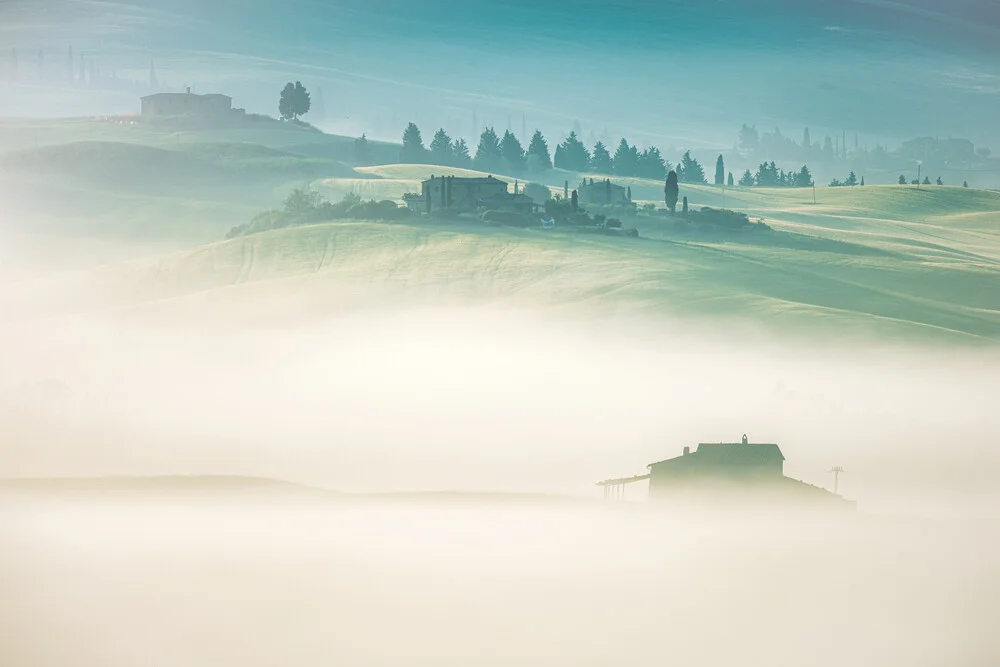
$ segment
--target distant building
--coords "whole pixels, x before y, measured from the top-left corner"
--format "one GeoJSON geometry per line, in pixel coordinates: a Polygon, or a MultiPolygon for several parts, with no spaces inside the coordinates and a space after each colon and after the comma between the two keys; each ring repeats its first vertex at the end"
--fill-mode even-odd
{"type": "Polygon", "coordinates": [[[651,498],[666,494],[685,486],[711,481],[734,482],[741,484],[767,483],[783,479],[783,463],[785,458],[777,444],[750,443],[745,439],[740,443],[700,443],[694,452],[685,446],[681,456],[649,464],[649,494],[651,498]]]}
{"type": "Polygon", "coordinates": [[[474,211],[484,206],[484,201],[509,194],[508,183],[491,176],[466,178],[451,176],[432,177],[422,182],[420,197],[412,198],[407,202],[411,209],[430,213],[435,210],[445,208],[461,211],[474,211]]]}
{"type": "Polygon", "coordinates": [[[162,116],[186,116],[217,117],[229,115],[232,111],[232,97],[220,94],[212,94],[200,95],[191,93],[189,87],[185,93],[159,93],[146,96],[141,98],[141,115],[145,117],[162,116]]]}
{"type": "Polygon", "coordinates": [[[577,189],[580,204],[588,205],[623,205],[629,202],[626,187],[615,184],[608,179],[596,182],[592,179],[585,179],[577,189]]]}
{"type": "Polygon", "coordinates": [[[521,213],[528,215],[534,213],[540,207],[531,197],[520,193],[516,194],[507,192],[502,192],[480,200],[480,205],[484,208],[495,210],[509,211],[521,213]]]}
{"type": "Polygon", "coordinates": [[[664,500],[697,497],[706,498],[736,495],[747,500],[756,497],[792,501],[819,501],[853,508],[855,503],[824,489],[783,475],[785,457],[776,443],[750,443],[745,435],[739,443],[699,443],[695,451],[685,446],[680,456],[648,464],[646,475],[606,480],[597,484],[604,487],[606,497],[615,497],[623,492],[625,485],[644,480],[649,480],[648,497],[652,500],[664,500]]]}

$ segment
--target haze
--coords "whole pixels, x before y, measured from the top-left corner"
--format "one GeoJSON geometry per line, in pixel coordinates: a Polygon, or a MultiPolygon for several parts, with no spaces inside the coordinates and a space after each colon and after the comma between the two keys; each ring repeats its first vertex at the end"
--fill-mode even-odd
{"type": "Polygon", "coordinates": [[[687,2],[282,2],[0,0],[0,667],[353,665],[374,667],[686,665],[712,667],[1000,665],[1000,449],[1000,156],[1000,12],[987,1],[687,2]]]}

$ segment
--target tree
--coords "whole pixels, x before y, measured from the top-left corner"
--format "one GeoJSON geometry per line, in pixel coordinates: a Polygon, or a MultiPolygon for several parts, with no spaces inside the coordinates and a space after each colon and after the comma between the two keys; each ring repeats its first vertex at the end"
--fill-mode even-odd
{"type": "Polygon", "coordinates": [[[614,174],[621,176],[636,176],[639,172],[639,156],[638,149],[634,146],[630,146],[626,140],[622,137],[613,158],[614,174]]]}
{"type": "Polygon", "coordinates": [[[365,134],[355,140],[354,145],[354,159],[355,163],[361,166],[367,166],[371,164],[371,156],[369,144],[365,134]]]}
{"type": "Polygon", "coordinates": [[[498,172],[502,170],[503,166],[503,156],[500,147],[500,141],[493,127],[487,127],[481,134],[475,157],[473,163],[478,170],[489,172],[498,172]]]}
{"type": "Polygon", "coordinates": [[[580,172],[588,170],[590,163],[590,157],[589,152],[581,141],[577,138],[577,134],[574,130],[565,141],[560,145],[562,148],[561,155],[562,161],[557,161],[555,166],[566,170],[580,172]]]}
{"type": "Polygon", "coordinates": [[[715,180],[715,185],[723,185],[725,182],[725,176],[724,159],[722,155],[720,154],[717,159],[716,167],[715,180]]]}
{"type": "Polygon", "coordinates": [[[926,185],[930,185],[931,184],[929,178],[930,177],[925,176],[922,184],[926,185]]]}
{"type": "Polygon", "coordinates": [[[688,199],[686,195],[684,198],[683,196],[682,210],[682,214],[683,216],[687,216],[689,211],[688,204],[688,199]]]}
{"type": "Polygon", "coordinates": [[[697,160],[691,157],[690,151],[686,151],[682,157],[681,161],[676,170],[678,179],[680,182],[702,184],[706,182],[703,168],[697,160]]]}
{"type": "Polygon", "coordinates": [[[667,171],[666,165],[658,148],[654,146],[650,146],[643,151],[637,158],[637,169],[635,175],[653,180],[659,180],[665,178],[667,171]]]}
{"type": "Polygon", "coordinates": [[[863,176],[862,177],[860,182],[860,186],[865,186],[865,180],[863,176]]]}
{"type": "Polygon", "coordinates": [[[844,185],[849,186],[854,186],[858,185],[857,177],[854,171],[852,170],[844,183],[844,185]]]}
{"type": "Polygon", "coordinates": [[[941,177],[939,175],[936,180],[936,184],[940,186],[940,185],[944,185],[944,183],[941,177]]]}
{"type": "Polygon", "coordinates": [[[773,161],[770,163],[764,162],[759,165],[758,170],[754,178],[755,184],[760,187],[774,187],[780,185],[778,169],[773,161]]]}
{"type": "Polygon", "coordinates": [[[508,168],[511,173],[518,174],[523,173],[526,168],[526,160],[525,153],[520,142],[512,132],[506,131],[499,145],[500,151],[504,162],[504,166],[508,168]]]}
{"type": "Polygon", "coordinates": [[[310,95],[300,82],[296,81],[294,84],[290,82],[286,84],[281,93],[279,101],[279,112],[282,119],[287,120],[297,119],[299,117],[308,113],[311,106],[310,95]]]}
{"type": "Polygon", "coordinates": [[[423,145],[421,133],[415,123],[410,122],[404,131],[403,136],[403,143],[400,155],[400,162],[406,164],[421,164],[425,162],[427,155],[427,151],[423,145]]]}
{"type": "Polygon", "coordinates": [[[727,185],[731,187],[734,185],[734,180],[733,173],[729,171],[727,185]]]}
{"type": "Polygon", "coordinates": [[[963,188],[969,188],[968,183],[969,182],[965,181],[963,183],[963,188]]]}
{"type": "Polygon", "coordinates": [[[609,174],[614,173],[612,158],[604,143],[599,141],[595,145],[592,153],[591,162],[591,167],[594,172],[602,174],[609,174]]]}
{"type": "Polygon", "coordinates": [[[907,180],[905,176],[901,174],[899,177],[898,182],[899,185],[905,185],[907,184],[907,180]]]}
{"type": "Polygon", "coordinates": [[[755,183],[755,179],[753,173],[748,169],[746,169],[739,182],[739,185],[744,187],[753,186],[755,183]]]}
{"type": "Polygon", "coordinates": [[[833,142],[831,136],[826,136],[824,140],[823,153],[824,159],[828,161],[832,161],[836,156],[834,150],[833,142]]]}
{"type": "Polygon", "coordinates": [[[812,176],[807,166],[803,165],[800,171],[794,176],[794,183],[795,187],[812,187],[814,183],[812,176]]]}
{"type": "Polygon", "coordinates": [[[430,145],[430,154],[429,156],[431,163],[439,165],[451,165],[453,162],[452,140],[445,130],[441,128],[435,134],[430,145]]]}
{"type": "Polygon", "coordinates": [[[553,167],[547,143],[540,131],[536,130],[530,141],[527,152],[526,163],[528,170],[534,172],[539,172],[549,170],[553,167]]]}
{"type": "Polygon", "coordinates": [[[672,170],[668,173],[665,183],[664,194],[665,192],[665,204],[672,214],[675,213],[679,194],[678,177],[676,171],[672,170]]]}
{"type": "Polygon", "coordinates": [[[756,153],[759,147],[759,135],[755,126],[748,126],[743,123],[739,135],[739,148],[745,153],[752,154],[756,153]]]}
{"type": "Polygon", "coordinates": [[[566,158],[565,157],[563,146],[559,143],[556,147],[553,158],[553,163],[556,168],[564,168],[566,158]]]}
{"type": "Polygon", "coordinates": [[[469,149],[463,137],[454,141],[451,148],[452,157],[454,166],[462,168],[467,168],[472,166],[472,159],[469,153],[469,149]]]}
{"type": "Polygon", "coordinates": [[[574,213],[578,211],[578,205],[579,207],[578,198],[578,192],[574,189],[571,194],[571,207],[574,213]]]}

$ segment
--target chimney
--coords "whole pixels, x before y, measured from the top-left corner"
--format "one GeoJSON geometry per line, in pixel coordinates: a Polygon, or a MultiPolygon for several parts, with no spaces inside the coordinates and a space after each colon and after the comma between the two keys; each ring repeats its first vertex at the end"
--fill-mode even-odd
{"type": "Polygon", "coordinates": [[[690,448],[689,446],[685,446],[683,449],[683,455],[685,455],[685,456],[690,454],[690,448]]]}

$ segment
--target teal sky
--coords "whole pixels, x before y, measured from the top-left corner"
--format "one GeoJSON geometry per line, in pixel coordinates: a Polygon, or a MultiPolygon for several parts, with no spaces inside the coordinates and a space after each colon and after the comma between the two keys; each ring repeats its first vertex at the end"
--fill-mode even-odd
{"type": "MultiPolygon", "coordinates": [[[[520,131],[522,117],[555,137],[579,121],[586,134],[621,136],[665,146],[729,146],[742,121],[771,129],[775,125],[796,138],[807,124],[817,139],[825,133],[858,133],[869,143],[897,141],[917,135],[966,136],[982,146],[997,143],[1000,96],[1000,6],[991,0],[953,0],[947,4],[918,0],[753,0],[652,0],[559,3],[531,0],[407,2],[396,0],[250,0],[128,0],[117,2],[78,0],[3,0],[0,33],[4,53],[14,46],[29,54],[43,47],[60,53],[70,42],[122,76],[143,77],[152,57],[160,75],[173,85],[191,84],[200,92],[220,89],[251,111],[274,112],[278,88],[288,79],[299,79],[312,89],[322,87],[327,128],[394,138],[411,119],[429,132],[441,124],[456,134],[471,134],[472,119],[520,131]]],[[[26,107],[53,116],[37,90],[7,91],[0,114],[26,107]]],[[[118,98],[111,104],[126,106],[132,101],[118,98]]]]}

